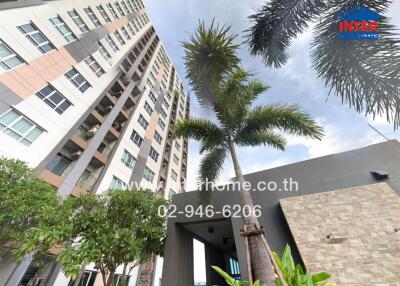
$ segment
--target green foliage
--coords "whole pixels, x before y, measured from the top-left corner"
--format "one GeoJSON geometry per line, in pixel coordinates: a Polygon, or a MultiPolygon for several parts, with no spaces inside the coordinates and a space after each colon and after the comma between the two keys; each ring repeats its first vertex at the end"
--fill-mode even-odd
{"type": "MultiPolygon", "coordinates": [[[[22,161],[4,158],[0,158],[0,243],[5,244],[14,248],[22,248],[24,252],[29,252],[29,249],[33,248],[32,243],[29,239],[29,232],[36,228],[45,220],[49,222],[55,222],[59,216],[60,210],[61,200],[58,196],[54,187],[39,178],[35,178],[32,170],[22,161]]],[[[46,253],[49,247],[48,241],[41,239],[35,247],[39,253],[46,253]]],[[[50,232],[54,237],[59,234],[53,233],[51,227],[43,231],[50,232]]],[[[14,252],[18,254],[19,249],[14,252]]],[[[17,257],[21,258],[21,254],[17,257]]]]}
{"type": "MultiPolygon", "coordinates": [[[[271,105],[251,107],[258,96],[268,88],[257,80],[250,80],[250,74],[238,68],[227,77],[214,85],[212,106],[218,120],[218,124],[204,119],[186,119],[178,121],[174,124],[173,134],[174,138],[187,137],[200,141],[201,145],[200,152],[204,154],[200,166],[199,182],[212,182],[216,180],[230,150],[230,143],[236,144],[240,146],[250,146],[265,145],[284,150],[286,141],[282,135],[276,132],[279,130],[286,133],[299,135],[317,139],[322,139],[323,131],[308,114],[295,105],[271,105]]],[[[209,200],[207,196],[204,196],[203,202],[209,200]]]]}
{"type": "Polygon", "coordinates": [[[311,55],[314,67],[320,78],[324,80],[325,84],[332,92],[357,111],[376,116],[385,113],[389,122],[393,121],[396,128],[400,126],[400,78],[398,73],[400,60],[400,39],[395,27],[389,23],[389,19],[385,15],[392,1],[386,0],[314,0],[272,0],[266,2],[258,11],[249,17],[252,23],[247,35],[251,53],[261,57],[268,67],[272,66],[278,68],[287,63],[289,56],[287,52],[293,40],[307,29],[312,22],[316,23],[314,30],[311,55]],[[379,40],[363,40],[346,41],[337,39],[338,27],[338,14],[354,6],[362,6],[381,14],[379,22],[379,40]]]}
{"type": "Polygon", "coordinates": [[[154,193],[148,190],[113,190],[100,195],[89,194],[77,197],[60,198],[53,187],[39,178],[35,178],[33,171],[20,161],[1,158],[0,163],[0,226],[2,230],[0,234],[0,240],[2,244],[7,243],[15,248],[12,252],[20,259],[29,252],[38,255],[48,254],[48,250],[56,246],[61,250],[56,259],[61,263],[63,272],[73,278],[77,276],[82,266],[93,261],[105,278],[109,273],[112,277],[118,265],[126,266],[124,274],[128,275],[135,266],[148,260],[153,253],[162,255],[166,236],[165,225],[165,218],[158,216],[158,206],[168,204],[166,200],[155,197],[154,193]]]}
{"type": "Polygon", "coordinates": [[[182,44],[186,52],[185,58],[185,64],[187,72],[187,77],[193,89],[198,95],[198,102],[203,106],[213,102],[213,87],[217,84],[233,70],[238,67],[239,61],[236,53],[239,46],[233,43],[237,35],[228,35],[230,27],[220,26],[213,22],[209,28],[206,28],[204,23],[200,23],[194,34],[188,42],[183,42],[182,44]]]}
{"type": "MultiPolygon", "coordinates": [[[[219,275],[225,279],[226,283],[230,286],[247,286],[249,285],[247,281],[240,280],[236,280],[227,273],[217,266],[211,266],[219,275]]],[[[253,286],[261,286],[259,281],[257,279],[257,281],[253,283],[253,286]]]]}
{"type": "MultiPolygon", "coordinates": [[[[287,244],[281,259],[275,251],[273,254],[275,260],[282,273],[284,279],[288,286],[336,286],[332,283],[326,282],[331,276],[326,272],[322,272],[312,275],[305,272],[300,264],[295,265],[291,252],[290,246],[287,244]]],[[[275,286],[280,286],[282,285],[278,279],[275,286]]]]}
{"type": "Polygon", "coordinates": [[[72,237],[78,238],[76,242],[66,245],[65,249],[59,255],[58,260],[62,263],[64,272],[72,277],[77,275],[81,266],[93,261],[102,274],[114,273],[118,266],[123,265],[127,267],[126,275],[136,266],[148,260],[153,253],[162,255],[166,235],[165,228],[165,219],[158,215],[158,206],[167,204],[166,200],[157,197],[150,190],[113,190],[101,195],[87,195],[76,198],[69,198],[66,203],[75,210],[70,217],[70,222],[72,226],[72,237]]]}
{"type": "MultiPolygon", "coordinates": [[[[282,105],[252,106],[257,97],[269,88],[258,80],[253,80],[248,72],[239,67],[240,61],[237,56],[238,46],[233,43],[236,37],[235,35],[228,35],[229,27],[220,27],[213,22],[210,27],[206,28],[204,22],[200,24],[189,42],[184,42],[187,75],[199,101],[212,107],[218,122],[216,123],[203,119],[186,119],[175,122],[173,133],[174,138],[189,137],[201,142],[200,153],[205,154],[200,164],[199,181],[212,183],[216,180],[233,145],[247,146],[267,145],[284,151],[286,140],[278,131],[319,139],[323,137],[323,131],[308,114],[295,105],[282,105]]],[[[202,203],[209,201],[210,192],[202,192],[202,203]]],[[[203,184],[201,191],[207,190],[203,184]]]]}

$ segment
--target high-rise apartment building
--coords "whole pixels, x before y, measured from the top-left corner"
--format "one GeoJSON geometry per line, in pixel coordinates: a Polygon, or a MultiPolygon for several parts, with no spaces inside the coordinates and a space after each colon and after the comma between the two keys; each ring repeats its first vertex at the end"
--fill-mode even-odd
{"type": "MultiPolygon", "coordinates": [[[[183,192],[186,173],[188,141],[184,139],[172,140],[171,127],[175,120],[189,117],[189,99],[175,70],[147,15],[142,0],[58,0],[54,1],[32,0],[0,1],[0,156],[21,159],[37,170],[39,176],[57,188],[60,196],[79,195],[86,192],[101,193],[109,189],[141,186],[148,187],[167,198],[175,193],[183,192]]],[[[10,254],[0,261],[0,286],[35,285],[30,283],[35,279],[44,283],[39,285],[68,285],[69,280],[59,271],[59,267],[50,256],[45,268],[29,257],[18,264],[10,254]]],[[[130,278],[129,285],[158,285],[156,258],[136,270],[130,278]]],[[[101,277],[89,265],[80,285],[101,285],[101,277]]]]}

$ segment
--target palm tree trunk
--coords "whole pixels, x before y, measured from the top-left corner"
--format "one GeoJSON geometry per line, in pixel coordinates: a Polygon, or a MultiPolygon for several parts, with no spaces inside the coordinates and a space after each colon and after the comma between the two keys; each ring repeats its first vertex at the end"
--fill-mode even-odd
{"type": "MultiPolygon", "coordinates": [[[[261,285],[270,286],[275,286],[276,281],[271,260],[265,247],[263,243],[262,234],[255,235],[249,236],[249,246],[252,268],[255,280],[260,279],[261,285]]],[[[242,207],[245,206],[249,206],[253,210],[253,201],[249,190],[243,190],[242,186],[245,182],[237,157],[234,143],[230,141],[229,144],[229,148],[233,163],[235,172],[236,178],[239,182],[240,189],[239,190],[240,199],[242,207]]],[[[244,220],[248,230],[254,230],[255,228],[259,228],[259,223],[257,218],[252,212],[251,215],[244,218],[244,220]]]]}

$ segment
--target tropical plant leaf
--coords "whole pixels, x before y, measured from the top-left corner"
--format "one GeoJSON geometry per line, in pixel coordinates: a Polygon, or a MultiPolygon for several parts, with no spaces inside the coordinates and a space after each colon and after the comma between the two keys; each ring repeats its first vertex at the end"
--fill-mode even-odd
{"type": "Polygon", "coordinates": [[[235,286],[235,280],[227,273],[217,266],[211,266],[211,268],[215,270],[220,276],[224,278],[227,284],[231,286],[235,286]]]}
{"type": "Polygon", "coordinates": [[[248,133],[244,132],[240,132],[237,134],[235,142],[240,146],[253,146],[264,145],[273,147],[280,150],[284,150],[285,148],[286,142],[285,138],[281,135],[277,134],[272,131],[257,130],[248,133]]]}
{"type": "Polygon", "coordinates": [[[312,276],[312,281],[315,283],[321,282],[327,280],[332,276],[330,275],[326,272],[321,272],[313,275],[312,276]]]}
{"type": "Polygon", "coordinates": [[[249,18],[252,24],[251,28],[247,32],[248,41],[250,45],[250,50],[253,55],[261,55],[266,65],[269,66],[279,67],[285,64],[289,58],[286,52],[291,43],[292,39],[301,33],[304,29],[308,27],[310,21],[314,20],[323,12],[326,7],[325,1],[321,0],[273,0],[268,2],[252,15],[249,18]]]}
{"type": "Polygon", "coordinates": [[[279,129],[287,133],[294,134],[319,139],[323,138],[323,129],[317,125],[317,123],[308,114],[301,110],[299,106],[295,105],[269,105],[265,106],[259,106],[254,108],[249,114],[245,125],[241,131],[245,133],[251,133],[258,130],[266,130],[279,129]]]}
{"type": "Polygon", "coordinates": [[[342,101],[346,103],[358,112],[364,112],[373,116],[385,115],[388,122],[393,122],[396,129],[400,123],[400,39],[396,33],[394,26],[390,25],[387,18],[383,16],[379,23],[379,40],[353,40],[345,41],[337,39],[338,14],[355,5],[361,4],[367,8],[383,13],[391,1],[377,1],[373,0],[367,1],[333,1],[317,26],[314,33],[312,54],[313,66],[317,70],[318,76],[324,79],[326,85],[334,95],[341,97],[342,101]]]}
{"type": "Polygon", "coordinates": [[[213,89],[220,81],[238,67],[239,59],[236,54],[239,46],[234,43],[237,35],[229,35],[230,26],[221,26],[212,22],[211,27],[206,27],[204,22],[200,23],[189,41],[181,43],[185,50],[185,55],[184,59],[189,83],[197,95],[197,100],[201,106],[209,106],[213,101],[213,89]]]}

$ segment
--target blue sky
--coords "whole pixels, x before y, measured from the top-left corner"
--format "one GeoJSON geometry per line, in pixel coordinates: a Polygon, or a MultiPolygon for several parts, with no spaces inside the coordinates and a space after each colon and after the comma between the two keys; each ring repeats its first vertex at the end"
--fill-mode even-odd
{"type": "MultiPolygon", "coordinates": [[[[244,174],[277,166],[356,148],[385,140],[367,126],[369,122],[390,139],[397,139],[400,133],[396,131],[380,117],[373,120],[355,112],[346,105],[342,105],[339,98],[331,96],[327,99],[328,91],[311,67],[311,61],[309,56],[311,36],[311,28],[295,40],[289,51],[291,58],[289,62],[281,69],[266,68],[260,59],[250,56],[247,45],[243,44],[239,53],[243,66],[271,88],[257,100],[256,104],[282,103],[299,104],[315,118],[325,129],[326,135],[322,141],[318,141],[288,136],[288,145],[286,151],[277,151],[268,147],[244,148],[239,148],[239,158],[244,174]]],[[[182,58],[184,54],[180,42],[188,39],[201,19],[210,24],[214,16],[217,22],[232,26],[232,32],[242,35],[249,25],[246,17],[264,2],[257,0],[238,1],[226,0],[144,0],[149,15],[179,74],[184,78],[185,72],[182,58]]],[[[188,190],[194,190],[200,158],[198,151],[199,144],[191,140],[189,144],[188,183],[188,190]]],[[[191,99],[191,117],[210,117],[210,112],[199,108],[193,93],[191,99]]],[[[232,165],[228,159],[220,176],[220,182],[225,182],[234,175],[232,165]]],[[[391,6],[390,14],[394,15],[396,11],[400,11],[400,4],[398,0],[391,6]]],[[[391,21],[400,28],[400,16],[394,17],[391,21]]],[[[187,81],[183,79],[188,89],[187,81]]]]}

